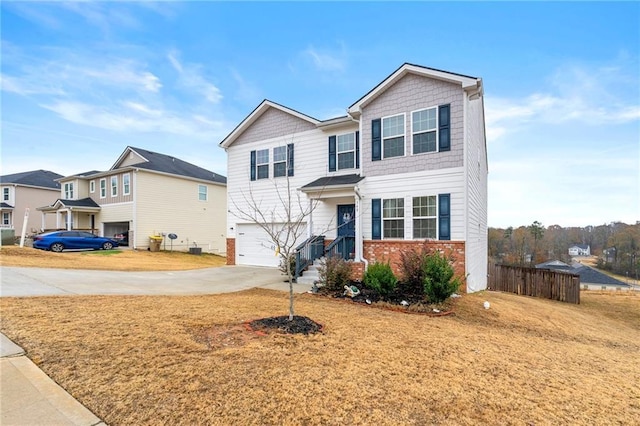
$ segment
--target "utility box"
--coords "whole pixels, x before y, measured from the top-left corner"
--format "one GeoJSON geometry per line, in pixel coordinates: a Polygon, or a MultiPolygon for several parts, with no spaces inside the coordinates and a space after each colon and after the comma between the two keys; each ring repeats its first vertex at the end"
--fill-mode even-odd
{"type": "Polygon", "coordinates": [[[200,247],[190,247],[189,249],[189,253],[192,254],[197,255],[201,255],[202,251],[202,248],[200,247]]]}
{"type": "Polygon", "coordinates": [[[164,239],[160,236],[151,236],[150,239],[150,243],[149,250],[152,252],[158,252],[160,251],[160,247],[163,240],[164,239]]]}

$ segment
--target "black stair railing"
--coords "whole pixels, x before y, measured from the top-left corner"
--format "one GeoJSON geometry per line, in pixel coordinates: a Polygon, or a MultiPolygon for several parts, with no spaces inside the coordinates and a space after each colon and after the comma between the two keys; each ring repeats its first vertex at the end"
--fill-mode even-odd
{"type": "Polygon", "coordinates": [[[312,236],[295,248],[296,266],[294,274],[294,278],[299,277],[306,268],[313,263],[316,259],[321,258],[324,254],[324,236],[312,236]]]}

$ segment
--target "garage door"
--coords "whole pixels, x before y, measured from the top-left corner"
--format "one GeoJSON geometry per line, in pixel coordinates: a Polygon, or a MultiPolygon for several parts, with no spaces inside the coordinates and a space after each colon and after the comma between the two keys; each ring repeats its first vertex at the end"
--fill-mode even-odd
{"type": "MultiPolygon", "coordinates": [[[[280,262],[280,258],[276,253],[276,247],[267,234],[260,226],[253,224],[238,224],[236,236],[236,264],[243,265],[278,267],[280,262]]],[[[306,239],[306,233],[299,238],[299,243],[306,239]]],[[[302,229],[305,229],[304,224],[302,229]]]]}

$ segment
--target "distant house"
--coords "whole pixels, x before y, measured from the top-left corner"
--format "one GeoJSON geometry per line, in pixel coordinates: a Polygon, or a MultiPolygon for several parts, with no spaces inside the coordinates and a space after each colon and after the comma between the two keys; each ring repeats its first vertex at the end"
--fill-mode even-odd
{"type": "Polygon", "coordinates": [[[591,255],[590,251],[590,247],[589,245],[581,244],[577,244],[572,246],[568,248],[568,254],[571,256],[589,256],[591,255]]]}
{"type": "Polygon", "coordinates": [[[577,262],[574,262],[570,265],[557,260],[554,260],[535,265],[539,269],[548,269],[576,274],[580,276],[580,285],[582,289],[597,290],[627,290],[632,288],[629,285],[621,281],[603,273],[595,269],[577,262]]]}
{"type": "Polygon", "coordinates": [[[1,217],[0,228],[7,229],[15,229],[15,234],[19,235],[22,231],[26,209],[30,209],[25,232],[34,233],[45,227],[51,227],[55,225],[54,217],[43,225],[40,218],[35,209],[40,206],[54,201],[58,198],[60,191],[60,185],[57,181],[62,175],[46,170],[35,170],[31,171],[0,176],[0,189],[2,196],[0,207],[0,213],[1,217]]]}
{"type": "Polygon", "coordinates": [[[171,156],[128,146],[108,171],[92,171],[59,178],[58,198],[48,205],[37,209],[42,212],[43,226],[54,218],[52,229],[85,230],[120,240],[122,245],[127,245],[135,249],[147,249],[150,245],[150,236],[164,236],[162,248],[185,251],[192,247],[200,247],[203,252],[224,254],[226,247],[225,223],[226,219],[226,177],[171,156]],[[175,234],[176,239],[169,239],[168,234],[175,234]]]}

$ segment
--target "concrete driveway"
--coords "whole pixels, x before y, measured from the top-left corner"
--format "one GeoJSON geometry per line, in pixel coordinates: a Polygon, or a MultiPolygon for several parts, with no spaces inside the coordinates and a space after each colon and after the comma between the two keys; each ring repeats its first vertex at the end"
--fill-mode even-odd
{"type": "MultiPolygon", "coordinates": [[[[128,272],[12,267],[1,267],[0,297],[64,295],[189,295],[234,292],[256,287],[284,290],[289,290],[285,278],[277,268],[237,266],[225,266],[221,267],[184,271],[148,272],[128,272]]],[[[311,286],[294,283],[294,292],[307,292],[311,286]]]]}

